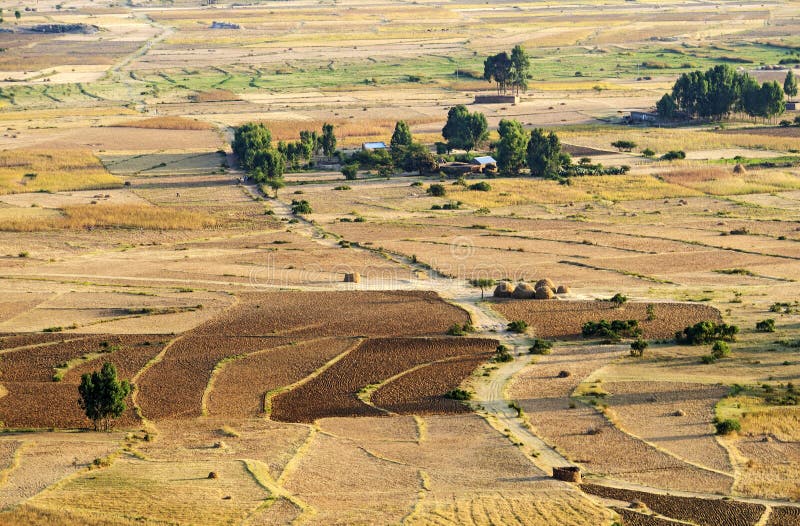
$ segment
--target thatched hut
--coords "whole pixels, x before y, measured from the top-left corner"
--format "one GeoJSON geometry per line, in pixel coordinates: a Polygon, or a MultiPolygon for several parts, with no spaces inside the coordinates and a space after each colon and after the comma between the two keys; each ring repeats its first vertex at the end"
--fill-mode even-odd
{"type": "Polygon", "coordinates": [[[563,285],[559,285],[556,291],[557,294],[569,294],[571,291],[569,286],[563,285]]]}
{"type": "Polygon", "coordinates": [[[513,297],[514,288],[511,283],[503,281],[498,284],[495,289],[493,295],[496,298],[509,298],[513,297]]]}
{"type": "Polygon", "coordinates": [[[538,289],[542,287],[547,287],[553,290],[555,290],[556,289],[555,284],[549,279],[547,277],[536,282],[535,286],[534,284],[534,289],[538,289]]]}
{"type": "Polygon", "coordinates": [[[514,299],[530,299],[534,298],[535,294],[535,289],[530,284],[524,283],[519,283],[514,290],[513,295],[514,299]]]}

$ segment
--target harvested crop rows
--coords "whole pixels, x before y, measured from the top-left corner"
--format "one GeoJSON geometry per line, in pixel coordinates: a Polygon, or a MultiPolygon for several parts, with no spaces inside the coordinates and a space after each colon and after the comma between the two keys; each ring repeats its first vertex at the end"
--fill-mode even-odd
{"type": "Polygon", "coordinates": [[[638,319],[645,338],[673,338],[676,332],[700,321],[722,321],[719,311],[710,306],[682,303],[626,303],[621,308],[610,302],[604,301],[518,300],[494,301],[490,306],[509,320],[525,320],[532,328],[533,333],[537,336],[547,338],[567,338],[579,336],[584,323],[589,321],[638,319]],[[655,320],[648,320],[647,310],[648,305],[653,305],[655,320]]]}
{"type": "Polygon", "coordinates": [[[487,361],[488,353],[466,356],[430,364],[409,372],[379,388],[370,398],[371,402],[380,407],[393,413],[406,414],[445,414],[470,411],[468,407],[461,402],[446,398],[442,394],[457,386],[482,363],[487,361]]]}
{"type": "Polygon", "coordinates": [[[685,524],[685,523],[673,521],[641,513],[625,508],[615,508],[622,518],[624,526],[679,526],[685,524]]]}
{"type": "MultiPolygon", "coordinates": [[[[106,361],[116,366],[120,378],[130,379],[153,357],[160,352],[164,344],[163,337],[158,335],[94,335],[90,336],[64,335],[62,340],[39,346],[4,352],[2,362],[2,383],[8,394],[0,399],[0,421],[11,427],[38,427],[71,428],[86,426],[87,420],[77,404],[78,397],[77,386],[80,382],[81,374],[99,369],[101,363],[106,361]],[[58,382],[54,376],[59,369],[65,373],[58,382]],[[80,360],[72,364],[67,364],[72,360],[80,360]]],[[[128,398],[127,403],[128,409],[119,420],[120,425],[134,425],[138,420],[133,410],[133,403],[128,398]]],[[[21,336],[11,341],[34,341],[38,339],[21,336]]]]}
{"type": "Polygon", "coordinates": [[[628,502],[641,501],[650,509],[662,515],[672,518],[691,522],[703,526],[753,526],[758,522],[766,509],[763,505],[730,500],[683,497],[655,494],[645,492],[600,486],[592,484],[582,484],[581,488],[584,492],[606,498],[628,502]]]}
{"type": "MultiPolygon", "coordinates": [[[[311,422],[319,418],[338,416],[379,416],[385,412],[365,404],[358,398],[359,391],[367,386],[374,385],[419,365],[454,357],[466,357],[470,363],[477,363],[488,358],[496,345],[495,340],[438,338],[434,339],[388,338],[368,340],[342,358],[318,376],[290,391],[274,397],[272,408],[272,419],[293,422],[311,422]]],[[[415,386],[416,381],[434,381],[427,375],[414,375],[408,390],[390,391],[383,400],[392,404],[403,402],[414,406],[418,404],[437,405],[435,401],[429,399],[432,395],[426,388],[415,386]],[[408,397],[414,395],[426,397],[418,401],[408,397]]],[[[440,395],[458,385],[463,379],[454,375],[450,378],[455,384],[443,385],[440,395]]],[[[462,368],[460,373],[470,374],[462,368]]]]}
{"type": "Polygon", "coordinates": [[[772,508],[772,510],[768,521],[765,525],[770,526],[790,526],[800,524],[800,508],[796,507],[782,506],[772,508]]]}
{"type": "Polygon", "coordinates": [[[231,417],[260,415],[264,410],[265,397],[268,392],[291,384],[305,378],[334,357],[348,350],[358,343],[358,339],[342,338],[328,338],[319,340],[312,340],[282,346],[254,353],[226,364],[216,376],[208,402],[208,412],[212,415],[231,417]]]}

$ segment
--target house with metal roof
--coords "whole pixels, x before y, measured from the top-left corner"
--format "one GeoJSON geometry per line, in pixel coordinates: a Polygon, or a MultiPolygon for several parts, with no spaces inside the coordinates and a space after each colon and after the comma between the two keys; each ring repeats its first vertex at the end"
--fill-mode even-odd
{"type": "Polygon", "coordinates": [[[366,142],[362,144],[362,150],[372,151],[377,150],[384,150],[388,149],[386,144],[383,142],[366,142]]]}

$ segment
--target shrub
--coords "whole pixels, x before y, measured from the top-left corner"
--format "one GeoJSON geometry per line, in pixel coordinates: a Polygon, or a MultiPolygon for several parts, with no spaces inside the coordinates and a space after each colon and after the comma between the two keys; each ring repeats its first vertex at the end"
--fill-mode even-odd
{"type": "Polygon", "coordinates": [[[492,188],[490,184],[484,181],[480,181],[482,182],[475,183],[471,185],[469,185],[468,189],[470,190],[477,191],[481,191],[486,192],[491,191],[492,188]]]}
{"type": "Polygon", "coordinates": [[[766,319],[756,323],[756,331],[761,332],[775,332],[775,319],[766,319]]]}
{"type": "Polygon", "coordinates": [[[704,364],[712,364],[716,362],[717,360],[714,356],[710,354],[711,355],[705,355],[701,357],[701,362],[704,364]]]}
{"type": "Polygon", "coordinates": [[[685,152],[681,150],[672,150],[662,155],[661,159],[669,161],[676,160],[681,160],[686,158],[685,152]]]}
{"type": "Polygon", "coordinates": [[[516,320],[509,323],[507,327],[509,331],[522,334],[526,332],[529,326],[527,322],[523,320],[516,320]]]}
{"type": "Polygon", "coordinates": [[[648,321],[652,321],[656,320],[656,318],[655,309],[653,304],[648,304],[646,308],[646,312],[647,318],[648,321]]]}
{"type": "Polygon", "coordinates": [[[734,419],[724,419],[726,420],[717,421],[715,424],[716,430],[716,434],[721,435],[727,435],[741,430],[741,426],[738,420],[734,419]]]}
{"type": "Polygon", "coordinates": [[[471,393],[463,389],[456,388],[447,392],[444,396],[449,399],[456,400],[465,401],[471,399],[471,393]]]}
{"type": "Polygon", "coordinates": [[[312,213],[312,209],[310,203],[305,200],[292,200],[291,207],[293,214],[297,215],[304,214],[308,214],[312,213]]]}
{"type": "Polygon", "coordinates": [[[728,344],[723,341],[718,340],[713,343],[711,356],[715,359],[720,359],[726,357],[730,355],[730,348],[728,344]]]}
{"type": "Polygon", "coordinates": [[[629,152],[637,146],[635,142],[627,140],[618,140],[610,144],[616,148],[620,151],[624,151],[629,152]]]}
{"type": "Polygon", "coordinates": [[[442,197],[446,195],[446,190],[445,186],[441,184],[436,183],[430,185],[426,191],[430,196],[437,197],[442,197]]]}
{"type": "Polygon", "coordinates": [[[631,346],[630,355],[636,357],[642,357],[645,350],[649,345],[648,342],[642,339],[638,339],[631,343],[630,348],[631,346]]]}
{"type": "Polygon", "coordinates": [[[582,335],[585,337],[597,337],[607,339],[613,341],[617,341],[624,337],[638,338],[642,333],[637,320],[613,320],[611,323],[606,320],[602,320],[598,322],[586,322],[582,328],[582,335]]]}
{"type": "Polygon", "coordinates": [[[475,330],[471,323],[469,322],[462,324],[455,323],[448,328],[447,334],[451,336],[463,336],[470,333],[474,332],[475,330]]]}
{"type": "Polygon", "coordinates": [[[688,345],[696,345],[709,344],[717,340],[730,342],[735,341],[735,336],[739,330],[737,326],[723,323],[718,324],[710,321],[697,322],[694,326],[687,327],[682,331],[676,333],[676,340],[679,344],[688,345]]]}
{"type": "Polygon", "coordinates": [[[538,339],[534,339],[533,344],[528,351],[532,354],[538,354],[545,355],[550,354],[553,345],[551,341],[540,339],[536,338],[538,339]]]}
{"type": "Polygon", "coordinates": [[[641,152],[644,157],[651,158],[655,156],[656,152],[649,148],[646,148],[641,152]]]}
{"type": "Polygon", "coordinates": [[[344,176],[346,180],[355,180],[357,177],[357,173],[359,166],[357,163],[346,164],[346,165],[342,167],[341,172],[344,176]]]}
{"type": "Polygon", "coordinates": [[[613,297],[608,300],[609,301],[613,303],[619,307],[627,302],[627,297],[623,295],[620,293],[616,293],[613,297]]]}
{"type": "Polygon", "coordinates": [[[346,185],[341,185],[333,188],[333,190],[338,191],[344,191],[351,190],[351,187],[346,185]]]}
{"type": "Polygon", "coordinates": [[[492,361],[500,363],[508,362],[513,361],[513,357],[508,348],[504,345],[499,345],[496,349],[496,353],[492,361]]]}

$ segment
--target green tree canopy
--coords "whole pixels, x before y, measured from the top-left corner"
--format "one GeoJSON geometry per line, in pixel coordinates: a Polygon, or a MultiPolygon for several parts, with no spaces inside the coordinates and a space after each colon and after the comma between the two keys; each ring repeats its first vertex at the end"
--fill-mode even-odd
{"type": "Polygon", "coordinates": [[[548,178],[554,178],[558,177],[560,168],[564,159],[562,155],[560,142],[555,133],[551,132],[547,135],[543,129],[533,129],[531,133],[527,149],[527,162],[531,172],[531,175],[548,178]]]}
{"type": "Polygon", "coordinates": [[[322,135],[320,138],[320,144],[324,154],[328,158],[332,157],[336,149],[337,140],[334,133],[334,125],[328,123],[324,123],[322,129],[322,135]]]}
{"type": "Polygon", "coordinates": [[[458,105],[449,109],[447,121],[442,131],[442,135],[447,140],[449,149],[463,149],[469,151],[473,149],[488,137],[488,125],[485,117],[481,112],[470,113],[464,105],[458,105]]]}
{"type": "Polygon", "coordinates": [[[93,422],[95,430],[101,430],[109,431],[113,424],[113,420],[122,415],[126,408],[125,399],[131,392],[131,386],[128,381],[121,381],[117,379],[117,373],[115,367],[106,361],[100,371],[83,374],[78,389],[80,396],[79,405],[84,410],[87,417],[93,422]]]}
{"type": "Polygon", "coordinates": [[[254,169],[254,162],[257,152],[271,148],[271,134],[268,128],[262,123],[247,123],[236,128],[232,145],[233,152],[238,156],[240,165],[247,171],[254,169]]]}
{"type": "Polygon", "coordinates": [[[399,147],[406,147],[411,145],[413,141],[412,135],[408,125],[406,122],[401,120],[397,122],[390,142],[392,150],[399,147]]]}
{"type": "Polygon", "coordinates": [[[516,120],[508,120],[504,119],[500,121],[498,131],[501,138],[497,144],[497,160],[499,170],[504,174],[510,175],[519,173],[526,163],[527,148],[529,138],[521,123],[516,120]]]}
{"type": "Polygon", "coordinates": [[[511,83],[513,91],[518,95],[521,90],[527,90],[528,86],[528,78],[530,74],[530,59],[524,48],[517,44],[512,50],[511,55],[511,83]]]}
{"type": "Polygon", "coordinates": [[[787,73],[784,81],[783,88],[784,93],[789,97],[793,97],[797,96],[798,92],[798,82],[791,69],[787,73]]]}
{"type": "Polygon", "coordinates": [[[660,117],[664,119],[670,119],[674,118],[678,110],[675,100],[671,94],[664,94],[662,98],[658,101],[656,105],[656,109],[660,117]]]}
{"type": "Polygon", "coordinates": [[[253,173],[254,177],[257,182],[263,182],[268,179],[278,179],[282,177],[285,169],[286,159],[282,153],[278,150],[270,148],[258,151],[254,158],[253,165],[253,173]]]}
{"type": "Polygon", "coordinates": [[[507,52],[502,52],[495,55],[487,57],[484,62],[484,79],[490,82],[495,82],[498,93],[506,93],[508,85],[512,75],[512,62],[507,52]]]}

